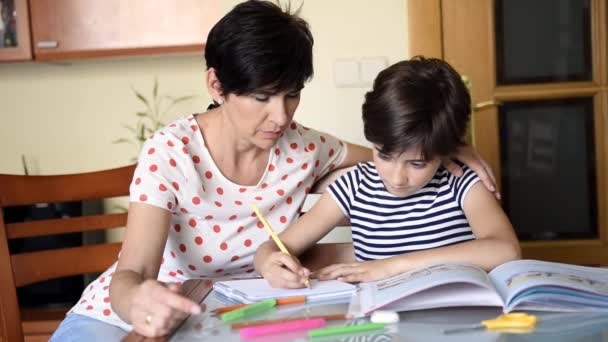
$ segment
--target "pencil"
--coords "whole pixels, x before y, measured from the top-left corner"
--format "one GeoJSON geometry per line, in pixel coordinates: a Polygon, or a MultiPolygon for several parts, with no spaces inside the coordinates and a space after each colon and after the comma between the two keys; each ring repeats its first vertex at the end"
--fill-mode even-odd
{"type": "MultiPolygon", "coordinates": [[[[295,296],[297,297],[292,297],[277,299],[276,302],[277,305],[283,305],[297,303],[305,303],[306,301],[306,297],[304,296],[295,296]]],[[[248,306],[253,305],[251,304],[237,304],[239,305],[235,305],[217,308],[212,311],[215,313],[222,313],[227,312],[248,306]]]]}
{"type": "Polygon", "coordinates": [[[231,329],[240,329],[246,327],[278,323],[286,322],[295,321],[306,319],[313,319],[336,320],[347,320],[352,318],[352,315],[342,314],[334,314],[330,315],[324,315],[307,317],[285,318],[281,319],[265,320],[250,321],[246,322],[241,322],[231,323],[231,329]]]}
{"type": "MultiPolygon", "coordinates": [[[[271,236],[274,241],[282,252],[286,254],[291,256],[291,254],[275,232],[263,216],[260,211],[258,207],[252,202],[251,206],[258,217],[271,236]]],[[[304,281],[307,288],[311,288],[309,277],[305,277],[304,281]]]]}

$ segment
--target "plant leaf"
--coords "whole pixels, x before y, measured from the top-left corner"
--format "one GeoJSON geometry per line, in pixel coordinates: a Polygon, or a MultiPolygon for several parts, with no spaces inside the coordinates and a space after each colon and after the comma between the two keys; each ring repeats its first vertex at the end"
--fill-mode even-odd
{"type": "Polygon", "coordinates": [[[187,95],[189,96],[184,96],[177,98],[171,98],[171,102],[170,103],[165,109],[162,113],[161,117],[164,117],[174,106],[174,105],[178,103],[198,97],[193,95],[187,95]]]}
{"type": "Polygon", "coordinates": [[[154,81],[153,93],[153,97],[156,98],[158,93],[158,81],[156,77],[154,81]]]}
{"type": "Polygon", "coordinates": [[[147,100],[145,96],[144,96],[135,89],[136,88],[131,87],[133,92],[135,93],[136,97],[146,105],[146,107],[150,113],[152,111],[149,101],[147,100]]]}
{"type": "Polygon", "coordinates": [[[145,105],[149,107],[149,103],[147,99],[144,96],[134,89],[133,90],[135,93],[137,98],[142,101],[145,105]]]}
{"type": "Polygon", "coordinates": [[[137,112],[136,115],[140,117],[148,117],[149,115],[149,113],[147,112],[137,112]]]}
{"type": "Polygon", "coordinates": [[[189,96],[184,96],[176,98],[172,100],[174,104],[188,100],[197,97],[193,95],[187,95],[189,96]]]}
{"type": "Polygon", "coordinates": [[[130,143],[131,141],[125,138],[120,138],[118,139],[117,139],[111,142],[114,144],[123,143],[130,143]]]}
{"type": "Polygon", "coordinates": [[[140,140],[142,141],[146,139],[145,132],[146,126],[142,124],[140,128],[139,135],[140,140]]]}
{"type": "Polygon", "coordinates": [[[136,131],[134,127],[127,125],[123,124],[122,127],[134,133],[136,133],[136,131]]]}

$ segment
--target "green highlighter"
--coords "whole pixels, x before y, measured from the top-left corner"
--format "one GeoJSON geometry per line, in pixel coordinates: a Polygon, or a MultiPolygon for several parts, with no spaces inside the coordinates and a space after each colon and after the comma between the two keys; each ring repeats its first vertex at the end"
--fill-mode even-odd
{"type": "Polygon", "coordinates": [[[369,323],[365,324],[346,326],[325,328],[310,330],[308,333],[309,337],[320,337],[337,334],[346,334],[365,331],[372,330],[384,329],[385,324],[381,323],[369,323]]]}
{"type": "Polygon", "coordinates": [[[276,299],[268,299],[245,307],[231,311],[225,313],[221,315],[221,319],[226,322],[227,322],[243,318],[247,316],[255,314],[273,308],[276,304],[276,299]]]}

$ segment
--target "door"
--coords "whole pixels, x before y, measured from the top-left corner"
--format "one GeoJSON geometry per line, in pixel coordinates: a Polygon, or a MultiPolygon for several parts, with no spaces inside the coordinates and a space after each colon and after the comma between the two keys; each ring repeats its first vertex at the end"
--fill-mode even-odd
{"type": "Polygon", "coordinates": [[[511,220],[522,243],[524,257],[529,258],[580,264],[608,264],[608,240],[606,216],[606,120],[608,92],[606,58],[606,0],[409,0],[410,55],[421,54],[444,58],[470,80],[473,109],[471,128],[473,144],[494,170],[503,196],[502,205],[511,220]]]}

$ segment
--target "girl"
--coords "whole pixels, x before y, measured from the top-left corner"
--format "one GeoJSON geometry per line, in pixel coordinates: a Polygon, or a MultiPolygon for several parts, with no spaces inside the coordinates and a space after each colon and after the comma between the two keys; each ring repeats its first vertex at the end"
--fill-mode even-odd
{"type": "MultiPolygon", "coordinates": [[[[464,137],[470,114],[470,96],[458,73],[445,62],[437,59],[414,58],[394,65],[379,73],[371,91],[366,94],[363,110],[364,132],[367,140],[373,144],[373,162],[358,163],[355,168],[336,180],[313,208],[279,236],[293,255],[298,255],[323,237],[345,218],[350,218],[356,262],[331,265],[316,272],[316,276],[321,280],[335,279],[351,282],[366,282],[378,280],[419,267],[442,262],[465,262],[475,264],[489,270],[503,263],[520,257],[519,245],[510,222],[490,191],[485,188],[471,169],[464,167],[464,176],[454,177],[441,164],[441,158],[453,156],[464,143],[464,137]]],[[[301,267],[297,260],[279,251],[273,241],[267,241],[257,250],[254,263],[256,268],[274,287],[301,288],[310,271],[301,267]]]]}

